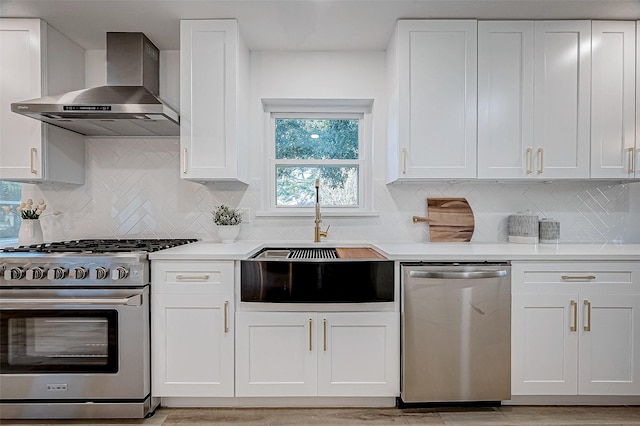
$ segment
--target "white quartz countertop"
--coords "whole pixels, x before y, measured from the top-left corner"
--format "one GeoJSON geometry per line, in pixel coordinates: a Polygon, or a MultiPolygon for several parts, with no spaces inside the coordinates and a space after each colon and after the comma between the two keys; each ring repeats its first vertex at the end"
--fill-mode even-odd
{"type": "Polygon", "coordinates": [[[153,260],[244,260],[264,247],[372,247],[392,260],[405,261],[445,261],[449,262],[466,261],[565,261],[595,260],[614,261],[640,261],[640,244],[534,244],[497,243],[415,243],[326,241],[316,244],[306,241],[282,241],[272,242],[242,240],[232,244],[202,241],[152,253],[148,256],[153,260]]]}

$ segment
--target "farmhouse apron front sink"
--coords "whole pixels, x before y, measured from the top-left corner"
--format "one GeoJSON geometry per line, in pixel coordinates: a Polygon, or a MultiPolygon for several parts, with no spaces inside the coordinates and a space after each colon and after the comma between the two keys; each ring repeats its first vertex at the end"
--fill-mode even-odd
{"type": "Polygon", "coordinates": [[[385,258],[374,250],[367,248],[265,248],[248,260],[241,261],[241,302],[294,303],[355,303],[392,302],[394,297],[394,262],[385,258]]]}

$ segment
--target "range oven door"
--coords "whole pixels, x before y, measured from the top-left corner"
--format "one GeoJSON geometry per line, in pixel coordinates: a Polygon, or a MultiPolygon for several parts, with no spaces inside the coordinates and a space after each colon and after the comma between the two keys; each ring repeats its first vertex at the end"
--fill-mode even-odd
{"type": "Polygon", "coordinates": [[[0,401],[5,402],[19,400],[63,400],[90,401],[114,399],[122,400],[127,399],[142,400],[150,394],[149,317],[149,286],[138,289],[71,289],[49,290],[25,289],[0,289],[0,401]]]}

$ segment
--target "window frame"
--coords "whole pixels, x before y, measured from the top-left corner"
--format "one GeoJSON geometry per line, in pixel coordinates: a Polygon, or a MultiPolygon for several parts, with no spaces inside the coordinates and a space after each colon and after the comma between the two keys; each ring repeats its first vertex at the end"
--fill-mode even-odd
{"type": "Polygon", "coordinates": [[[264,166],[262,199],[263,211],[256,214],[260,216],[313,216],[315,212],[314,206],[290,206],[276,205],[276,167],[280,165],[328,166],[358,166],[358,192],[359,204],[355,206],[324,206],[321,199],[322,212],[323,216],[352,216],[375,215],[372,209],[372,190],[373,186],[372,173],[372,122],[371,111],[373,100],[263,100],[265,116],[265,150],[268,160],[264,166]],[[359,119],[358,140],[358,159],[326,160],[302,159],[275,159],[275,122],[277,118],[341,119],[359,119]]]}

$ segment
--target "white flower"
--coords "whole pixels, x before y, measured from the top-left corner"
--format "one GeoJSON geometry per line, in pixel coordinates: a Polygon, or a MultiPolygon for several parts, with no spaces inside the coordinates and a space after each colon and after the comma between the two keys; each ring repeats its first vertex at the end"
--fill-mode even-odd
{"type": "Polygon", "coordinates": [[[57,216],[61,215],[63,213],[60,211],[55,211],[51,213],[52,215],[57,216]]]}
{"type": "Polygon", "coordinates": [[[35,211],[36,215],[40,215],[42,214],[42,210],[40,209],[36,209],[35,211]]]}
{"type": "Polygon", "coordinates": [[[8,206],[2,206],[2,209],[6,212],[11,212],[11,208],[8,206]]]}

